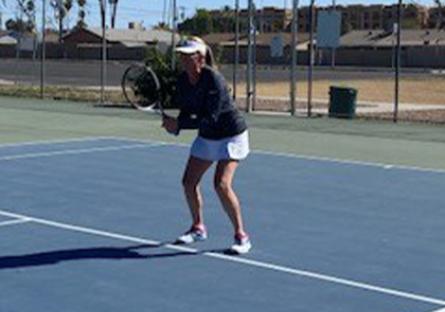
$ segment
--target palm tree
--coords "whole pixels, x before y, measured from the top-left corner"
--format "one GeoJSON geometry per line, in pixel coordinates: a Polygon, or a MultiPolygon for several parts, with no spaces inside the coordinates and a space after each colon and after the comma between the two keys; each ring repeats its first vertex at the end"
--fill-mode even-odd
{"type": "Polygon", "coordinates": [[[111,7],[112,12],[111,15],[111,28],[115,28],[115,24],[117,15],[117,9],[118,1],[120,0],[108,0],[111,7]]]}
{"type": "Polygon", "coordinates": [[[437,5],[438,13],[437,19],[436,22],[436,26],[439,30],[440,29],[444,26],[443,17],[443,5],[441,0],[434,0],[435,4],[437,5]]]}
{"type": "MultiPolygon", "coordinates": [[[[3,24],[2,13],[3,13],[1,9],[0,12],[0,30],[3,30],[3,24]]],[[[6,7],[6,2],[7,1],[3,0],[1,1],[0,2],[0,9],[4,7],[6,7]]]]}
{"type": "Polygon", "coordinates": [[[36,22],[35,9],[36,9],[35,4],[33,0],[17,0],[17,3],[20,11],[27,17],[27,21],[24,23],[27,25],[26,27],[28,31],[34,31],[36,26],[36,22]]]}
{"type": "Polygon", "coordinates": [[[58,23],[59,40],[60,44],[62,42],[63,32],[64,32],[63,25],[64,20],[65,20],[69,13],[73,5],[72,0],[53,0],[49,3],[53,8],[54,9],[55,17],[58,23]]]}
{"type": "Polygon", "coordinates": [[[106,25],[106,0],[99,0],[100,10],[101,17],[101,21],[102,29],[105,29],[106,25]]]}
{"type": "Polygon", "coordinates": [[[78,20],[76,26],[78,28],[82,28],[86,27],[85,19],[86,15],[85,8],[86,4],[86,0],[77,0],[77,4],[79,8],[78,16],[78,20]]]}

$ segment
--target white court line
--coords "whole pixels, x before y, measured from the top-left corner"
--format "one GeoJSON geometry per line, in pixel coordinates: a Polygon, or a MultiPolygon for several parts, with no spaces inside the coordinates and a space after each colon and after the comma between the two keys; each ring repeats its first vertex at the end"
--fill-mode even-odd
{"type": "Polygon", "coordinates": [[[22,218],[20,219],[12,220],[1,222],[0,223],[0,227],[1,227],[12,225],[24,223],[32,221],[31,220],[27,218],[22,218]]]}
{"type": "MultiPolygon", "coordinates": [[[[403,165],[393,164],[387,163],[371,162],[347,159],[332,158],[328,157],[297,154],[288,153],[280,152],[275,152],[257,149],[254,149],[251,151],[255,154],[259,154],[282,157],[315,161],[327,162],[365,166],[377,167],[385,169],[398,169],[414,171],[428,172],[444,174],[445,170],[443,169],[437,169],[403,165]]],[[[136,139],[125,137],[107,137],[110,139],[122,140],[126,140],[132,142],[144,142],[148,144],[151,143],[151,144],[158,143],[158,144],[175,146],[184,147],[189,147],[190,145],[185,143],[165,142],[161,141],[151,140],[136,139]]]]}
{"type": "Polygon", "coordinates": [[[434,312],[445,312],[445,306],[444,308],[440,308],[442,309],[431,311],[434,312]]]}
{"type": "MultiPolygon", "coordinates": [[[[360,161],[356,160],[342,159],[318,156],[298,154],[275,152],[263,150],[257,150],[255,149],[251,152],[259,154],[307,160],[348,164],[363,166],[368,166],[377,167],[389,170],[392,169],[398,169],[414,171],[438,173],[444,174],[445,170],[441,169],[426,168],[422,167],[401,165],[384,163],[360,161]]],[[[42,141],[28,142],[13,144],[0,144],[0,148],[10,146],[20,146],[46,144],[51,144],[88,141],[105,140],[123,140],[133,142],[139,142],[139,144],[156,144],[156,146],[163,146],[167,145],[183,147],[188,147],[191,145],[184,143],[169,142],[153,140],[136,139],[127,137],[111,136],[100,136],[96,137],[77,138],[64,140],[42,141]]],[[[57,154],[51,155],[40,155],[43,156],[56,156],[57,154]]],[[[40,157],[36,153],[34,157],[40,157]]],[[[0,161],[6,159],[0,158],[0,161]]],[[[94,153],[94,150],[90,151],[94,153]]]]}
{"type": "MultiPolygon", "coordinates": [[[[40,218],[36,218],[6,211],[0,209],[0,215],[16,218],[24,219],[28,219],[33,222],[53,227],[89,234],[116,239],[144,244],[155,245],[169,249],[179,251],[202,255],[208,257],[237,263],[293,275],[306,277],[345,286],[388,295],[441,306],[445,306],[445,300],[430,297],[378,286],[336,277],[309,271],[296,269],[271,263],[233,256],[212,252],[201,252],[197,249],[181,246],[169,244],[164,245],[160,242],[152,240],[100,230],[74,225],[52,221],[40,218]]],[[[434,312],[443,312],[440,310],[434,312]]]]}
{"type": "Polygon", "coordinates": [[[401,165],[384,163],[360,161],[356,160],[341,159],[319,156],[304,155],[285,153],[279,153],[261,150],[254,150],[255,153],[263,154],[267,155],[301,159],[308,160],[326,162],[331,162],[335,163],[357,165],[362,166],[366,166],[377,167],[385,169],[397,169],[413,171],[428,172],[444,174],[445,170],[443,169],[424,168],[422,167],[401,165]]]}
{"type": "Polygon", "coordinates": [[[6,161],[22,159],[43,157],[47,157],[63,155],[69,155],[89,153],[98,152],[113,151],[129,149],[140,148],[154,147],[164,145],[166,145],[161,143],[148,145],[145,143],[143,144],[134,144],[117,146],[103,147],[83,149],[75,149],[56,151],[50,152],[32,153],[17,155],[15,155],[0,157],[0,161],[6,161]]]}
{"type": "Polygon", "coordinates": [[[91,137],[75,138],[61,139],[47,140],[33,141],[29,141],[14,143],[8,143],[0,144],[0,148],[9,147],[31,146],[35,145],[50,144],[56,144],[76,142],[84,142],[97,141],[109,139],[114,139],[116,138],[112,138],[103,136],[100,136],[96,137],[91,137]]]}

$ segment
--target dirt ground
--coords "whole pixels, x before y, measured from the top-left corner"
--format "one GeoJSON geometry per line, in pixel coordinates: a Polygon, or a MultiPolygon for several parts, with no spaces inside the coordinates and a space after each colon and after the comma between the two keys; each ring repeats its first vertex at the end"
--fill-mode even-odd
{"type": "MultiPolygon", "coordinates": [[[[445,109],[417,110],[408,110],[400,109],[397,115],[397,119],[401,121],[414,122],[421,122],[439,124],[445,124],[445,109]]],[[[260,111],[281,112],[290,112],[290,102],[284,100],[262,99],[257,99],[255,109],[260,111]]],[[[394,116],[393,112],[360,113],[356,113],[357,118],[375,120],[393,120],[394,116]]],[[[246,102],[244,98],[239,98],[236,103],[240,109],[245,110],[246,108],[246,102]]],[[[305,114],[307,110],[306,102],[298,102],[297,107],[305,114]]],[[[314,103],[312,108],[324,108],[328,109],[328,103],[314,103]]]]}
{"type": "MultiPolygon", "coordinates": [[[[329,89],[332,85],[357,89],[357,101],[394,103],[394,79],[386,79],[370,80],[360,79],[335,82],[324,80],[314,81],[312,96],[314,100],[312,108],[327,108],[329,97],[329,89]],[[323,103],[317,101],[321,99],[323,103]]],[[[421,106],[425,104],[434,105],[445,105],[445,76],[432,76],[427,79],[400,79],[400,108],[405,103],[413,104],[421,106]]],[[[288,81],[280,80],[276,81],[257,81],[257,96],[270,98],[277,97],[283,98],[278,100],[266,99],[258,99],[255,109],[277,112],[290,112],[290,101],[285,99],[290,95],[290,86],[288,81]]],[[[440,108],[429,110],[412,110],[408,111],[401,109],[398,114],[398,119],[404,121],[415,121],[445,124],[445,109],[440,108]]],[[[98,101],[99,92],[62,88],[46,88],[45,93],[46,97],[84,101],[98,101]]],[[[2,95],[39,96],[39,91],[37,87],[27,88],[1,85],[0,91],[2,95]]],[[[393,120],[393,112],[357,114],[358,118],[393,120]]],[[[108,102],[121,104],[125,102],[121,90],[108,90],[106,97],[108,102]]],[[[297,98],[307,99],[307,82],[296,82],[297,98]]],[[[245,101],[241,99],[245,94],[246,87],[244,83],[237,84],[238,106],[245,110],[245,101]]],[[[297,101],[297,107],[303,110],[307,107],[306,100],[297,101]]]]}
{"type": "MultiPolygon", "coordinates": [[[[380,79],[378,80],[362,80],[334,82],[325,80],[314,81],[312,86],[313,98],[322,99],[328,99],[330,86],[348,87],[357,89],[358,93],[358,101],[393,102],[394,98],[395,83],[393,79],[384,80],[380,79]]],[[[431,77],[428,79],[400,79],[399,94],[401,103],[422,104],[440,104],[445,105],[445,77],[431,77]]],[[[272,82],[257,82],[257,96],[275,96],[284,97],[289,96],[290,90],[289,82],[281,81],[272,82]]],[[[296,87],[297,97],[306,97],[308,93],[307,82],[297,82],[296,87]]],[[[245,83],[240,83],[237,87],[240,92],[244,92],[246,88],[245,83]]]]}

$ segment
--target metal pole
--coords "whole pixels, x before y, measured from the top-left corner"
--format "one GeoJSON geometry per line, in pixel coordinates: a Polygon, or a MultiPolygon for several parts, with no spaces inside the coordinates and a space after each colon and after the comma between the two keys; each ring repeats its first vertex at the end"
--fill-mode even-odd
{"type": "Polygon", "coordinates": [[[400,70],[401,64],[400,65],[401,57],[401,32],[402,10],[402,0],[399,0],[398,4],[397,15],[397,34],[396,32],[397,38],[396,52],[395,63],[396,67],[395,74],[395,89],[394,108],[394,112],[393,121],[397,123],[398,117],[399,95],[400,74],[400,70]]]}
{"type": "Polygon", "coordinates": [[[172,29],[171,48],[171,67],[172,71],[174,71],[176,67],[176,55],[175,51],[176,39],[176,31],[177,17],[176,0],[173,0],[172,5],[173,3],[172,14],[172,29]]]}
{"type": "Polygon", "coordinates": [[[291,107],[291,115],[294,116],[296,115],[296,76],[297,56],[298,34],[298,12],[299,0],[293,0],[293,7],[292,26],[292,30],[291,53],[292,58],[291,69],[291,83],[290,87],[291,107]]]}
{"type": "MultiPolygon", "coordinates": [[[[336,54],[336,48],[334,47],[332,47],[331,52],[331,68],[333,69],[335,68],[336,54]]],[[[334,0],[332,2],[332,12],[336,12],[336,1],[334,0]]]]}
{"type": "Polygon", "coordinates": [[[307,116],[311,118],[312,102],[312,93],[313,71],[313,61],[314,57],[313,55],[314,27],[314,4],[315,0],[311,0],[310,6],[309,9],[310,10],[309,15],[310,32],[309,45],[309,50],[308,71],[308,95],[307,112],[307,116]]]}
{"type": "Polygon", "coordinates": [[[233,99],[236,100],[237,90],[236,88],[238,77],[239,55],[239,0],[235,0],[235,37],[234,58],[233,79],[233,99]]]}
{"type": "Polygon", "coordinates": [[[106,76],[107,54],[107,49],[106,28],[106,12],[107,0],[101,0],[102,20],[102,52],[101,73],[101,95],[100,100],[102,105],[103,104],[105,103],[105,92],[106,76]]]}
{"type": "MultiPolygon", "coordinates": [[[[18,29],[18,35],[16,47],[16,56],[15,61],[16,59],[15,66],[15,85],[18,85],[19,83],[19,77],[18,77],[20,61],[20,55],[21,57],[20,50],[21,50],[23,33],[21,29],[18,29]]],[[[16,19],[24,20],[23,19],[23,14],[21,9],[17,8],[20,13],[18,14],[20,15],[16,15],[16,19]]]]}
{"type": "Polygon", "coordinates": [[[251,87],[253,73],[252,75],[252,42],[253,26],[254,28],[253,21],[253,17],[252,13],[253,7],[253,0],[248,0],[248,40],[247,55],[246,78],[247,78],[246,83],[246,110],[249,114],[252,110],[252,92],[251,87]]]}
{"type": "Polygon", "coordinates": [[[40,96],[43,100],[44,94],[44,90],[45,72],[45,68],[46,48],[46,33],[45,29],[46,21],[46,0],[42,0],[42,25],[41,52],[40,73],[40,96]]]}
{"type": "Polygon", "coordinates": [[[251,110],[254,111],[256,107],[256,89],[257,63],[256,55],[257,49],[257,26],[256,13],[256,9],[254,10],[255,14],[253,19],[254,21],[253,41],[252,58],[252,64],[253,62],[252,71],[252,106],[251,110]]]}

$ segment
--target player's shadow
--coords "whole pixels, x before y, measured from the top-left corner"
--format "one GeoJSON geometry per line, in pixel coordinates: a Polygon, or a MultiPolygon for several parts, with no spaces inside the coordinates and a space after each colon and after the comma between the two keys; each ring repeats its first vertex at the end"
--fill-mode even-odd
{"type": "Polygon", "coordinates": [[[116,260],[164,258],[182,256],[198,255],[200,252],[195,253],[184,251],[174,251],[158,253],[151,253],[152,249],[161,247],[165,244],[161,244],[151,245],[145,244],[126,247],[101,247],[77,249],[60,250],[44,252],[13,256],[0,256],[0,270],[7,269],[52,265],[62,262],[69,261],[74,261],[90,259],[99,259],[116,260]]]}

